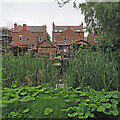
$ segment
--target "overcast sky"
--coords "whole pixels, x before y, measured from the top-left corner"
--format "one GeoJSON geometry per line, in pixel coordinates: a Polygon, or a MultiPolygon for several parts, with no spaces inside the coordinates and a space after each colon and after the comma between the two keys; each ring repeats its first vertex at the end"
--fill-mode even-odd
{"type": "MultiPolygon", "coordinates": [[[[9,0],[4,0],[4,2],[1,2],[1,0],[0,1],[0,27],[2,27],[3,26],[11,28],[13,27],[15,22],[19,25],[26,24],[29,26],[41,26],[46,24],[47,26],[47,30],[50,35],[52,35],[52,24],[54,21],[55,25],[80,25],[82,21],[84,26],[85,26],[84,20],[84,16],[82,15],[80,10],[73,8],[73,6],[72,2],[71,2],[67,4],[61,8],[59,6],[55,1],[56,0],[40,0],[37,2],[39,0],[34,0],[35,2],[31,1],[27,2],[27,0],[24,0],[24,2],[14,2],[14,0],[11,1],[13,2],[6,2],[9,0]]],[[[86,37],[86,34],[85,35],[86,37]]]]}

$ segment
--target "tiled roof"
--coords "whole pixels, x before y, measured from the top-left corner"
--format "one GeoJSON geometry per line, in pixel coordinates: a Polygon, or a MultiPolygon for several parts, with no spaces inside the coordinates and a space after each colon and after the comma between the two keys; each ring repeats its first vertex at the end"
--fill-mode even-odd
{"type": "Polygon", "coordinates": [[[53,43],[47,40],[42,41],[39,45],[40,46],[41,45],[45,42],[46,42],[52,46],[52,47],[56,47],[52,44],[53,43]]]}
{"type": "Polygon", "coordinates": [[[86,43],[89,44],[89,43],[83,40],[79,40],[75,41],[64,41],[66,42],[62,41],[56,41],[58,42],[53,44],[60,45],[71,45],[72,43],[79,42],[81,41],[86,43]]]}
{"type": "MultiPolygon", "coordinates": [[[[43,27],[44,26],[26,26],[27,30],[29,30],[31,32],[44,32],[43,27]]],[[[12,33],[13,32],[20,32],[23,28],[23,26],[20,26],[20,25],[15,28],[17,29],[13,29],[12,33]]]]}
{"type": "Polygon", "coordinates": [[[76,30],[82,30],[81,24],[80,26],[56,26],[55,25],[54,30],[58,30],[55,32],[60,32],[60,31],[63,32],[67,30],[69,27],[72,31],[76,32],[76,30]],[[61,31],[61,30],[62,30],[63,31],[61,31]]]}
{"type": "Polygon", "coordinates": [[[17,45],[15,46],[19,46],[22,45],[20,46],[25,45],[34,45],[35,41],[13,41],[8,45],[12,46],[17,45]]]}

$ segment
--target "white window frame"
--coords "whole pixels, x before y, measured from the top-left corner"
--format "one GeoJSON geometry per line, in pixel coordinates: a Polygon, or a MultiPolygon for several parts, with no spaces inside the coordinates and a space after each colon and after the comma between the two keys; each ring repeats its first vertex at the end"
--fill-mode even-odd
{"type": "Polygon", "coordinates": [[[80,30],[76,30],[76,32],[80,32],[80,30]]]}
{"type": "Polygon", "coordinates": [[[97,37],[95,37],[94,40],[96,42],[98,42],[97,38],[96,40],[97,37]]]}
{"type": "Polygon", "coordinates": [[[71,41],[74,41],[74,37],[71,37],[71,41]]]}
{"type": "Polygon", "coordinates": [[[22,41],[22,35],[19,35],[19,41],[22,41]],[[20,40],[20,38],[21,38],[21,39],[20,40]]]}
{"type": "Polygon", "coordinates": [[[32,48],[32,46],[30,45],[28,45],[28,50],[31,50],[32,48]]]}
{"type": "Polygon", "coordinates": [[[42,41],[42,37],[40,35],[39,40],[40,43],[42,41]]]}
{"type": "Polygon", "coordinates": [[[59,30],[59,32],[62,32],[62,30],[59,30]]]}
{"type": "Polygon", "coordinates": [[[65,37],[64,35],[64,41],[68,40],[67,39],[66,35],[65,37]]]}
{"type": "Polygon", "coordinates": [[[54,42],[57,42],[57,36],[54,37],[54,42]]]}
{"type": "Polygon", "coordinates": [[[29,41],[29,36],[27,36],[27,41],[29,41]]]}

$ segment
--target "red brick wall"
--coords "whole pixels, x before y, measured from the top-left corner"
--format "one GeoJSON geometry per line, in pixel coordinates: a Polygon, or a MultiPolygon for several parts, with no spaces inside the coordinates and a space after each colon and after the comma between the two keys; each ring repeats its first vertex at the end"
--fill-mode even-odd
{"type": "Polygon", "coordinates": [[[19,41],[19,35],[22,35],[22,41],[27,41],[27,36],[29,36],[29,41],[36,41],[37,39],[37,37],[33,34],[27,30],[23,29],[23,30],[17,33],[18,32],[13,32],[12,35],[12,40],[15,41],[19,41]]]}
{"type": "Polygon", "coordinates": [[[40,46],[39,44],[38,53],[48,53],[52,56],[55,52],[55,47],[54,47],[46,41],[44,41],[40,46]]]}
{"type": "Polygon", "coordinates": [[[38,49],[38,53],[49,53],[51,57],[55,52],[55,48],[51,48],[53,47],[49,48],[40,48],[38,49]]]}
{"type": "Polygon", "coordinates": [[[64,36],[68,37],[67,38],[67,41],[70,41],[71,43],[71,38],[74,37],[74,41],[81,40],[81,36],[83,41],[84,39],[84,32],[77,33],[72,31],[71,29],[67,29],[66,31],[61,33],[57,32],[53,32],[52,35],[52,40],[54,44],[54,40],[55,36],[57,37],[57,41],[64,41],[64,36]]]}
{"type": "Polygon", "coordinates": [[[96,44],[94,43],[98,44],[98,42],[95,42],[95,38],[99,38],[101,36],[95,36],[91,34],[88,34],[88,43],[92,44],[96,44]]]}

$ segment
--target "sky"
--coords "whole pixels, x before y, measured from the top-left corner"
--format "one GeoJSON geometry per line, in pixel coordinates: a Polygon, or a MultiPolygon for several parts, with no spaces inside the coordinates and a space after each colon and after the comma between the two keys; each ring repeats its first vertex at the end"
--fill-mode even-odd
{"type": "MultiPolygon", "coordinates": [[[[29,0],[29,3],[28,0],[18,0],[16,3],[15,0],[4,0],[4,2],[1,0],[0,1],[0,27],[4,27],[13,28],[15,22],[16,23],[19,25],[27,24],[29,26],[41,26],[46,25],[47,27],[47,31],[52,37],[52,24],[54,21],[55,25],[70,25],[72,26],[77,25],[77,26],[81,24],[81,22],[83,22],[83,26],[85,26],[84,17],[84,15],[82,15],[80,9],[77,9],[73,8],[73,3],[72,1],[67,4],[61,8],[59,6],[55,0],[34,0],[34,3],[33,0],[29,0]]],[[[87,36],[87,34],[84,35],[87,36]]]]}

